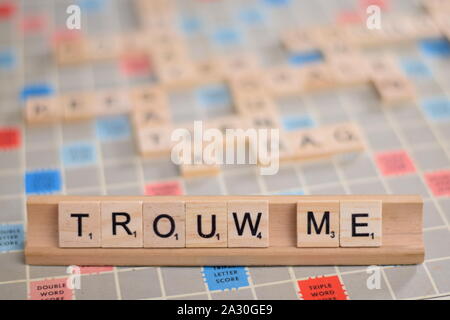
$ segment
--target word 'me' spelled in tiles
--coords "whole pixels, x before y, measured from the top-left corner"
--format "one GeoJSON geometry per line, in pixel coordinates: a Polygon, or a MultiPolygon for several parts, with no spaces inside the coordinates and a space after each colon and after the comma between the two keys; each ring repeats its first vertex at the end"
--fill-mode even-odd
{"type": "MultiPolygon", "coordinates": [[[[168,200],[147,200],[143,201],[64,201],[59,203],[59,247],[95,247],[112,248],[116,247],[173,248],[232,248],[269,247],[269,202],[265,200],[194,201],[168,200]]],[[[382,202],[365,200],[357,201],[302,201],[297,202],[297,247],[380,247],[382,238],[382,202]]]]}

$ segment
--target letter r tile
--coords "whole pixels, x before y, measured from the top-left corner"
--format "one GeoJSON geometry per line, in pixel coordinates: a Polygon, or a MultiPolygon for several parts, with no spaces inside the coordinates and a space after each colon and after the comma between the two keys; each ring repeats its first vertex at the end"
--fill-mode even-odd
{"type": "Polygon", "coordinates": [[[102,247],[143,247],[142,216],[142,201],[106,201],[101,203],[102,238],[102,247]]]}
{"type": "Polygon", "coordinates": [[[100,202],[90,201],[84,201],[80,202],[72,201],[59,202],[58,211],[59,239],[59,247],[101,247],[101,229],[100,206],[100,202]]]}

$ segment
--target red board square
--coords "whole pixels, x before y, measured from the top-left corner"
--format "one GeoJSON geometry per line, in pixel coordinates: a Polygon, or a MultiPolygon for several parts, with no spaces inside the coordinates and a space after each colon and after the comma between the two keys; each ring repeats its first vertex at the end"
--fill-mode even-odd
{"type": "Polygon", "coordinates": [[[305,280],[299,280],[298,285],[300,290],[300,294],[304,300],[348,300],[348,297],[338,276],[325,276],[323,277],[312,278],[305,280]]]}
{"type": "Polygon", "coordinates": [[[158,196],[159,195],[182,195],[183,191],[181,185],[179,181],[169,181],[165,182],[160,182],[146,185],[145,188],[145,194],[148,195],[158,196]]]}
{"type": "Polygon", "coordinates": [[[31,33],[40,32],[44,30],[46,26],[46,17],[42,16],[35,15],[32,15],[24,17],[20,24],[21,30],[25,33],[31,33]]]}
{"type": "Polygon", "coordinates": [[[411,173],[415,173],[415,167],[410,157],[406,151],[400,150],[392,151],[380,153],[376,154],[375,159],[379,169],[384,176],[399,175],[411,173]]]}
{"type": "Polygon", "coordinates": [[[80,266],[80,274],[96,274],[104,272],[109,272],[113,271],[113,267],[111,266],[80,266]]]}
{"type": "Polygon", "coordinates": [[[4,1],[6,2],[0,2],[0,20],[8,19],[12,17],[16,11],[16,7],[13,3],[9,1],[4,1]]]}
{"type": "Polygon", "coordinates": [[[443,170],[441,171],[431,172],[425,174],[425,179],[428,185],[432,192],[435,196],[450,196],[450,170],[443,170]]]}
{"type": "Polygon", "coordinates": [[[66,278],[46,280],[30,281],[30,293],[29,300],[73,300],[73,290],[67,287],[67,276],[66,278]]]}
{"type": "Polygon", "coordinates": [[[149,57],[147,54],[139,53],[131,53],[125,55],[121,57],[120,62],[120,68],[123,74],[127,76],[137,76],[146,75],[151,73],[151,65],[149,57]]]}
{"type": "Polygon", "coordinates": [[[343,11],[339,13],[338,12],[337,18],[337,20],[336,18],[338,24],[358,24],[362,23],[363,19],[362,15],[360,12],[356,11],[343,11]]]}
{"type": "Polygon", "coordinates": [[[368,6],[374,5],[378,6],[381,10],[385,11],[389,10],[390,2],[389,0],[359,0],[359,7],[363,10],[365,11],[368,6]]]}
{"type": "Polygon", "coordinates": [[[15,128],[0,128],[0,149],[7,150],[14,149],[19,147],[21,142],[21,133],[19,129],[15,128]]]}

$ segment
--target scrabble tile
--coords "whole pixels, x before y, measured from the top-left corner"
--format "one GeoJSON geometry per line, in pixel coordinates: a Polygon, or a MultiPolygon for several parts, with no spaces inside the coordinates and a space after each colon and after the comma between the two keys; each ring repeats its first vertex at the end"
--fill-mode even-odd
{"type": "Polygon", "coordinates": [[[314,38],[310,30],[304,29],[296,29],[294,30],[290,30],[281,35],[281,41],[288,51],[293,52],[304,52],[311,51],[316,49],[318,45],[317,41],[314,38]]]}
{"type": "Polygon", "coordinates": [[[139,128],[136,134],[137,136],[137,141],[138,149],[141,155],[153,157],[156,156],[166,155],[170,154],[171,149],[172,145],[171,138],[172,131],[171,127],[163,126],[165,127],[158,126],[156,127],[145,127],[139,128]]]}
{"type": "Polygon", "coordinates": [[[203,84],[207,83],[216,82],[223,80],[223,74],[221,70],[220,65],[216,60],[211,59],[211,60],[202,61],[195,64],[195,72],[197,75],[197,80],[199,84],[203,84]]]}
{"type": "Polygon", "coordinates": [[[224,201],[219,202],[209,201],[195,201],[190,202],[186,202],[186,247],[227,247],[227,203],[224,201]]]}
{"type": "Polygon", "coordinates": [[[54,50],[54,55],[56,60],[58,64],[62,65],[69,64],[79,64],[85,62],[88,58],[88,54],[85,39],[77,38],[78,39],[66,40],[57,43],[54,50]]]}
{"type": "Polygon", "coordinates": [[[326,151],[327,141],[327,136],[322,128],[313,128],[311,129],[306,129],[291,131],[286,133],[286,138],[289,142],[289,144],[292,148],[292,159],[304,160],[313,159],[324,157],[330,154],[326,151]]]}
{"type": "Polygon", "coordinates": [[[121,51],[120,40],[116,37],[107,36],[103,37],[90,38],[86,40],[86,53],[90,60],[95,61],[109,60],[116,59],[119,55],[121,51]]]}
{"type": "Polygon", "coordinates": [[[150,108],[154,109],[163,108],[167,108],[169,105],[167,94],[163,88],[159,86],[139,86],[141,87],[132,88],[129,93],[132,107],[132,109],[145,109],[150,108]]]}
{"type": "Polygon", "coordinates": [[[151,44],[146,33],[138,32],[131,31],[133,32],[127,32],[118,36],[117,37],[119,44],[119,50],[120,50],[119,54],[132,53],[145,53],[149,51],[149,47],[151,44]]]}
{"type": "Polygon", "coordinates": [[[344,27],[339,25],[332,25],[334,26],[327,25],[323,25],[325,26],[320,26],[312,28],[310,32],[314,38],[320,48],[324,45],[328,45],[331,43],[339,43],[343,44],[347,42],[347,39],[344,27]]]}
{"type": "Polygon", "coordinates": [[[93,201],[84,201],[80,202],[70,201],[59,202],[58,211],[59,239],[59,247],[101,247],[101,222],[100,203],[93,201]]]}
{"type": "Polygon", "coordinates": [[[27,123],[31,124],[52,123],[57,122],[61,120],[62,114],[61,108],[57,104],[55,98],[51,97],[38,97],[28,99],[26,103],[25,116],[27,123]]]}
{"type": "Polygon", "coordinates": [[[393,56],[387,55],[382,55],[380,56],[373,57],[366,59],[369,69],[370,77],[375,80],[379,78],[384,78],[389,76],[400,75],[402,74],[401,68],[397,63],[393,56]]]}
{"type": "Polygon", "coordinates": [[[303,89],[306,92],[332,88],[336,85],[336,81],[330,69],[329,65],[322,63],[315,64],[306,66],[300,70],[300,75],[302,83],[304,84],[303,89]]]}
{"type": "Polygon", "coordinates": [[[365,83],[369,81],[369,70],[368,66],[365,61],[361,56],[357,55],[348,55],[350,56],[333,57],[330,59],[329,66],[335,80],[338,84],[345,85],[353,85],[365,83]]]}
{"type": "Polygon", "coordinates": [[[143,223],[142,210],[142,201],[105,201],[101,203],[102,243],[102,247],[143,247],[143,236],[142,227],[143,223]]]}
{"type": "Polygon", "coordinates": [[[332,154],[361,151],[365,149],[365,140],[363,136],[359,127],[354,123],[348,122],[350,123],[342,123],[330,125],[322,127],[323,133],[326,138],[326,144],[325,148],[332,154]]]}
{"type": "Polygon", "coordinates": [[[133,123],[135,127],[140,128],[159,126],[163,125],[171,122],[171,116],[169,108],[161,106],[160,108],[156,108],[152,107],[148,108],[142,108],[138,110],[134,110],[132,113],[132,117],[133,123]]]}
{"type": "Polygon", "coordinates": [[[268,200],[250,200],[244,201],[238,200],[228,201],[228,247],[269,247],[269,215],[268,200]]]}
{"type": "Polygon", "coordinates": [[[231,91],[234,97],[237,98],[250,95],[256,96],[260,94],[265,94],[266,90],[263,79],[262,75],[260,73],[252,72],[243,73],[231,76],[228,78],[228,82],[231,91]]]}
{"type": "Polygon", "coordinates": [[[185,247],[185,220],[186,216],[185,211],[185,205],[183,201],[172,201],[170,202],[158,201],[143,202],[143,209],[144,247],[185,247]]]}
{"type": "Polygon", "coordinates": [[[178,59],[168,63],[160,64],[156,66],[158,78],[162,85],[169,88],[186,87],[192,86],[196,82],[198,77],[194,65],[187,59],[178,59]]]}
{"type": "Polygon", "coordinates": [[[411,101],[415,100],[416,96],[415,88],[409,79],[402,75],[395,76],[379,77],[374,81],[375,87],[380,96],[383,103],[388,104],[394,104],[407,101],[411,101]]]}
{"type": "Polygon", "coordinates": [[[236,139],[232,136],[226,135],[227,130],[232,130],[245,129],[245,122],[242,117],[235,115],[229,115],[231,116],[226,116],[215,118],[211,120],[205,122],[205,129],[213,128],[219,130],[222,134],[225,139],[225,144],[230,143],[236,139]]]}
{"type": "Polygon", "coordinates": [[[275,108],[271,110],[266,110],[261,112],[256,111],[250,114],[245,116],[244,121],[247,121],[247,128],[259,129],[274,128],[280,128],[281,126],[278,113],[275,108]]]}
{"type": "Polygon", "coordinates": [[[300,95],[302,86],[301,80],[302,80],[298,71],[294,68],[286,66],[279,66],[277,67],[273,67],[267,70],[264,74],[264,79],[266,87],[273,96],[279,96],[300,95]]]}
{"type": "Polygon", "coordinates": [[[160,43],[160,45],[156,45],[152,46],[151,55],[152,59],[156,66],[167,66],[171,64],[174,64],[181,61],[188,62],[189,58],[186,47],[182,42],[178,41],[174,41],[163,37],[162,40],[156,40],[159,41],[168,41],[160,43]]]}
{"type": "Polygon", "coordinates": [[[103,90],[95,93],[94,98],[95,107],[97,114],[101,116],[114,115],[128,113],[131,109],[131,102],[129,98],[128,92],[124,90],[103,90]]]}
{"type": "Polygon", "coordinates": [[[309,201],[305,200],[297,202],[297,247],[339,247],[339,201],[309,201]]]}
{"type": "Polygon", "coordinates": [[[351,56],[355,56],[360,54],[360,51],[354,46],[347,41],[330,41],[332,42],[327,42],[320,44],[320,49],[326,60],[334,59],[334,57],[341,58],[351,56]]]}
{"type": "Polygon", "coordinates": [[[218,60],[220,70],[223,76],[227,78],[243,73],[253,72],[258,71],[261,65],[259,60],[257,56],[252,54],[246,53],[238,54],[228,56],[218,60]]]}
{"type": "Polygon", "coordinates": [[[87,119],[94,117],[97,114],[96,109],[96,105],[94,104],[93,95],[90,93],[79,93],[75,94],[69,94],[63,95],[57,98],[58,104],[62,109],[64,121],[71,121],[87,119]]]}
{"type": "Polygon", "coordinates": [[[237,112],[242,115],[254,115],[257,113],[264,113],[275,112],[276,108],[274,100],[266,94],[258,94],[250,95],[243,95],[239,96],[234,99],[234,106],[237,112]]]}
{"type": "Polygon", "coordinates": [[[340,247],[380,247],[382,244],[382,201],[346,201],[344,200],[340,202],[340,247]]]}
{"type": "Polygon", "coordinates": [[[211,176],[215,176],[219,174],[220,172],[220,166],[218,165],[200,164],[181,164],[180,167],[181,176],[185,178],[204,177],[211,176]]]}

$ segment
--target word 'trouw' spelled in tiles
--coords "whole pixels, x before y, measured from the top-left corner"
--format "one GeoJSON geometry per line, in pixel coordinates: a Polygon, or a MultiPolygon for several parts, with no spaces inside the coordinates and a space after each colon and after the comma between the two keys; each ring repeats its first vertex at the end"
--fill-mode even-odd
{"type": "MultiPolygon", "coordinates": [[[[59,247],[150,248],[269,248],[269,200],[243,200],[192,201],[171,200],[117,201],[63,201],[59,203],[59,247]]],[[[382,200],[336,201],[318,200],[312,201],[302,200],[297,203],[296,219],[297,223],[297,247],[380,247],[382,240],[382,200]]]]}

